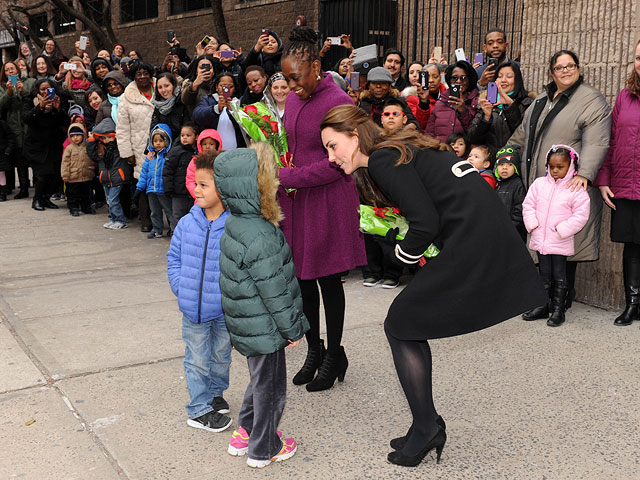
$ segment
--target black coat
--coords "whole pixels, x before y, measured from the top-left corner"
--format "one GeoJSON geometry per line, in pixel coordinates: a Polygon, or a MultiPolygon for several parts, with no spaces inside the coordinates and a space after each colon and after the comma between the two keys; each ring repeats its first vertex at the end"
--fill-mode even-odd
{"type": "MultiPolygon", "coordinates": [[[[416,262],[432,242],[440,248],[440,253],[420,269],[391,305],[384,327],[393,336],[402,340],[421,340],[459,335],[487,328],[544,303],[548,300],[532,260],[495,193],[483,178],[475,172],[461,176],[454,174],[455,164],[460,160],[453,153],[430,150],[418,151],[412,162],[395,167],[399,152],[389,149],[374,151],[369,160],[369,171],[375,183],[400,210],[409,223],[409,230],[396,249],[405,263],[416,262]]],[[[472,168],[460,161],[462,171],[472,168]]]]}
{"type": "Polygon", "coordinates": [[[171,128],[172,137],[174,142],[179,141],[181,127],[187,122],[192,120],[188,110],[181,100],[179,95],[178,96],[171,110],[168,114],[161,114],[157,107],[154,110],[150,124],[152,129],[159,123],[163,123],[167,125],[171,128]]]}
{"type": "Polygon", "coordinates": [[[178,196],[189,197],[190,193],[186,187],[186,177],[188,166],[193,158],[197,153],[196,149],[190,146],[186,146],[180,143],[176,143],[172,148],[167,155],[162,173],[163,179],[163,186],[165,195],[172,196],[178,196]]]}
{"type": "Polygon", "coordinates": [[[45,112],[38,106],[34,106],[33,98],[26,98],[23,102],[23,121],[27,126],[23,149],[23,156],[30,163],[35,175],[59,175],[64,142],[67,136],[67,128],[69,124],[69,118],[62,108],[59,110],[53,109],[49,112],[45,112]]]}
{"type": "Polygon", "coordinates": [[[482,144],[492,146],[496,151],[507,144],[508,140],[523,120],[525,111],[533,101],[530,97],[525,96],[507,107],[500,109],[497,106],[493,108],[491,119],[488,123],[484,118],[484,112],[479,107],[469,129],[466,133],[469,139],[472,144],[482,144]]]}
{"type": "Polygon", "coordinates": [[[0,171],[7,171],[11,170],[12,166],[11,158],[17,146],[14,135],[9,126],[4,120],[0,120],[0,171]]]}
{"type": "Polygon", "coordinates": [[[522,215],[522,204],[526,195],[526,191],[520,177],[516,174],[506,179],[499,179],[497,184],[496,191],[500,200],[504,206],[506,211],[509,215],[512,223],[516,228],[520,236],[526,241],[527,234],[522,215]]]}

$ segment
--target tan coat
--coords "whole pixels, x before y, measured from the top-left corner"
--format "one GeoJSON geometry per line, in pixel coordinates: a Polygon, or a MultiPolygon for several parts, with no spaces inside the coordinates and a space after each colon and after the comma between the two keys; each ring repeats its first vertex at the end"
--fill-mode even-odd
{"type": "MultiPolygon", "coordinates": [[[[116,136],[118,144],[118,148],[120,156],[125,159],[133,155],[135,156],[136,164],[134,168],[134,177],[139,178],[141,168],[145,160],[145,156],[144,152],[147,146],[154,106],[151,101],[141,94],[135,82],[131,82],[126,88],[119,103],[116,125],[116,136]]],[[[155,81],[153,87],[155,92],[155,81]]]]}
{"type": "Polygon", "coordinates": [[[61,164],[61,176],[64,182],[69,183],[78,183],[91,181],[95,175],[95,169],[94,165],[86,151],[86,130],[82,124],[78,123],[70,124],[69,130],[73,127],[82,128],[85,136],[85,140],[78,146],[71,142],[64,151],[61,164]]]}
{"type": "Polygon", "coordinates": [[[531,131],[531,117],[537,103],[546,100],[545,104],[534,131],[539,130],[544,120],[562,96],[562,93],[550,102],[547,91],[541,93],[526,111],[522,122],[513,134],[508,143],[520,146],[522,150],[520,172],[527,190],[536,178],[544,176],[546,172],[546,154],[554,144],[565,144],[574,148],[580,155],[579,174],[589,180],[587,191],[590,198],[590,208],[589,219],[586,225],[574,238],[575,254],[569,261],[590,261],[599,259],[600,229],[603,203],[599,191],[592,184],[608,152],[611,123],[611,110],[604,96],[598,91],[586,83],[581,83],[570,96],[567,104],[556,116],[538,139],[531,152],[528,151],[528,138],[531,131]],[[527,170],[526,163],[529,157],[532,162],[527,170]]]}

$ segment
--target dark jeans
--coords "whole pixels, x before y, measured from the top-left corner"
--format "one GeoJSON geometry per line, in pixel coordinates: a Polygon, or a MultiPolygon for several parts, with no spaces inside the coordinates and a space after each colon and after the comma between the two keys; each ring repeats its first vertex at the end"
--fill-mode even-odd
{"type": "Polygon", "coordinates": [[[154,232],[162,234],[164,225],[163,214],[163,210],[169,221],[169,225],[170,229],[174,228],[173,221],[173,216],[171,206],[171,199],[162,194],[150,193],[147,196],[148,201],[151,212],[151,220],[154,232]]]}
{"type": "Polygon", "coordinates": [[[81,182],[67,183],[66,186],[67,205],[70,211],[81,209],[84,213],[91,211],[91,181],[81,182]]]}
{"type": "MultiPolygon", "coordinates": [[[[152,224],[150,214],[150,208],[146,192],[142,192],[139,198],[138,205],[138,215],[141,223],[141,227],[146,228],[151,228],[152,224]]],[[[127,211],[124,205],[126,201],[130,204],[137,185],[137,179],[133,179],[135,180],[130,184],[130,191],[131,197],[128,199],[125,198],[121,191],[121,201],[126,216],[127,211]]]]}
{"type": "Polygon", "coordinates": [[[171,197],[172,208],[173,218],[173,228],[175,228],[179,220],[188,213],[194,204],[193,198],[189,195],[190,196],[175,196],[171,197]]]}
{"type": "Polygon", "coordinates": [[[363,269],[363,278],[367,278],[372,277],[378,279],[386,279],[398,281],[402,273],[402,268],[397,266],[389,259],[384,254],[381,245],[383,237],[376,235],[364,234],[365,243],[365,247],[367,259],[367,265],[363,269]]]}
{"type": "Polygon", "coordinates": [[[238,420],[239,425],[245,429],[250,436],[248,450],[249,458],[257,460],[268,460],[274,457],[282,448],[282,442],[276,433],[284,408],[286,400],[286,368],[285,351],[282,349],[270,354],[248,357],[247,361],[250,375],[250,382],[245,393],[238,420]]]}
{"type": "Polygon", "coordinates": [[[562,255],[543,255],[538,252],[539,268],[540,278],[545,282],[558,281],[567,282],[567,257],[562,255]]]}

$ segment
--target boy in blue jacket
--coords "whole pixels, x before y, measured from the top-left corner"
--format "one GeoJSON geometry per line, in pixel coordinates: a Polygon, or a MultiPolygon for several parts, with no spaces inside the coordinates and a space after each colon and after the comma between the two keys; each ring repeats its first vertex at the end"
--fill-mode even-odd
{"type": "Polygon", "coordinates": [[[219,280],[220,241],[229,212],[225,210],[214,183],[213,172],[213,162],[218,152],[209,154],[204,153],[196,158],[196,185],[195,194],[197,202],[186,216],[181,219],[175,229],[167,255],[169,280],[172,291],[177,296],[179,309],[183,313],[182,326],[182,335],[186,345],[184,365],[190,399],[186,406],[189,426],[213,432],[223,431],[231,425],[232,419],[224,414],[229,412],[229,406],[222,396],[229,385],[229,368],[231,360],[231,344],[222,307],[219,280]]]}
{"type": "Polygon", "coordinates": [[[149,138],[148,153],[147,158],[143,164],[133,199],[136,204],[142,192],[146,190],[151,213],[152,231],[147,235],[147,239],[161,238],[163,231],[163,210],[169,221],[170,231],[174,228],[171,199],[164,194],[163,181],[163,171],[166,158],[172,143],[172,136],[170,126],[160,123],[151,129],[149,138]]]}

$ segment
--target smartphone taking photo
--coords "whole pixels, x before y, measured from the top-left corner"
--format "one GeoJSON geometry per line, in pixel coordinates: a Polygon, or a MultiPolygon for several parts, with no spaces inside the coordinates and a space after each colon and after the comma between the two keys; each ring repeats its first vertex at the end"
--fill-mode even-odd
{"type": "Polygon", "coordinates": [[[354,71],[349,74],[350,86],[352,90],[356,91],[360,89],[360,73],[354,71]]]}
{"type": "Polygon", "coordinates": [[[454,84],[450,86],[450,97],[453,97],[460,98],[461,88],[462,87],[458,84],[454,84]]]}
{"type": "Polygon", "coordinates": [[[80,36],[79,43],[79,49],[84,51],[87,49],[88,37],[86,36],[80,36]]]}
{"type": "Polygon", "coordinates": [[[428,71],[422,69],[419,73],[419,80],[422,90],[427,90],[428,88],[428,71]]]}
{"type": "Polygon", "coordinates": [[[50,101],[53,101],[55,97],[55,89],[53,88],[47,88],[46,91],[47,96],[50,101]]]}
{"type": "Polygon", "coordinates": [[[486,100],[492,104],[496,104],[498,100],[498,89],[496,83],[492,82],[489,82],[487,86],[487,95],[486,100]]]}

